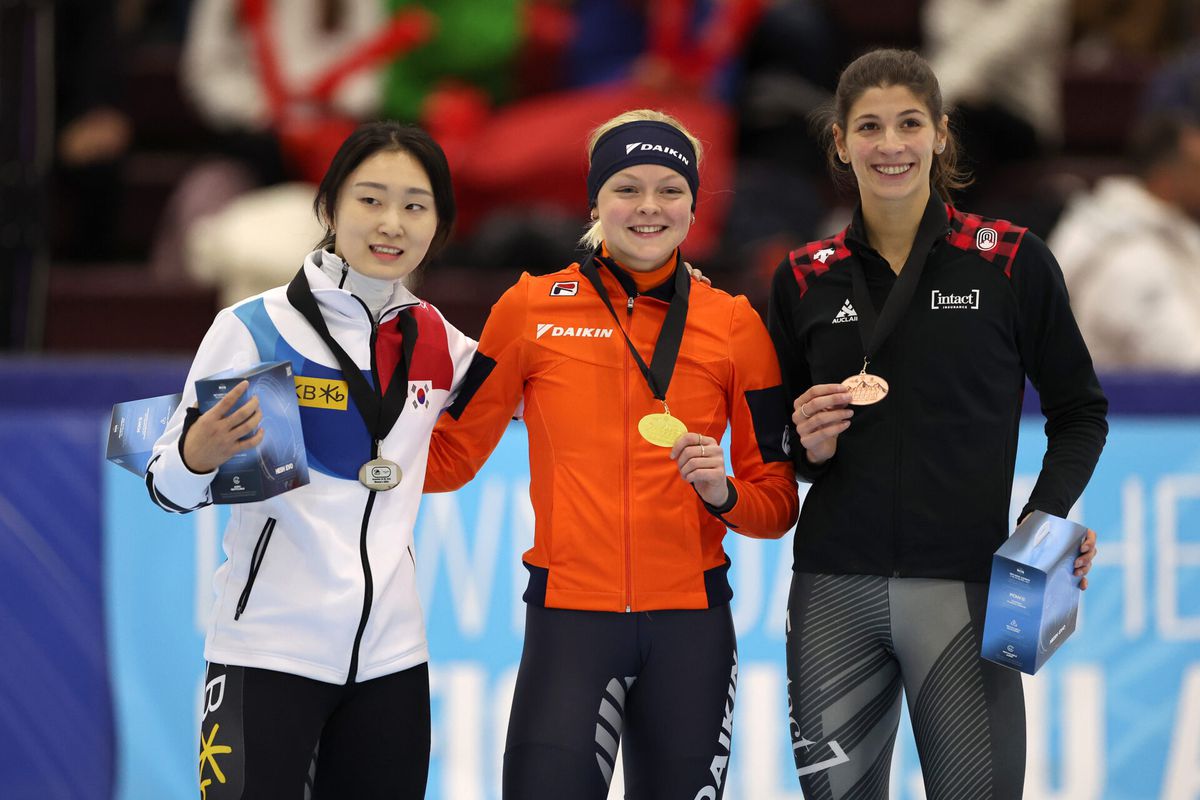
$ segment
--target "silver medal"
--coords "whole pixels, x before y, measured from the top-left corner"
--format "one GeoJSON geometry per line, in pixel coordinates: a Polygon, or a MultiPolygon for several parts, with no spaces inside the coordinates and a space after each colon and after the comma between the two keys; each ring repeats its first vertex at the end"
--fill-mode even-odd
{"type": "Polygon", "coordinates": [[[385,491],[395,488],[399,483],[402,477],[402,471],[398,464],[385,458],[377,458],[363,464],[359,471],[359,480],[366,487],[374,491],[385,491]]]}

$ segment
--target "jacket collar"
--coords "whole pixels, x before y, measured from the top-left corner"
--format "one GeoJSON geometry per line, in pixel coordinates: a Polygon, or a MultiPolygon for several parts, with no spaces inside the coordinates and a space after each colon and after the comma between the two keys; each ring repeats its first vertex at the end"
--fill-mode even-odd
{"type": "MultiPolygon", "coordinates": [[[[943,240],[950,231],[949,221],[951,210],[949,206],[940,199],[935,190],[931,190],[930,195],[913,241],[929,240],[930,236],[937,234],[935,241],[943,240]]],[[[845,231],[845,240],[848,247],[855,252],[867,251],[876,252],[869,243],[860,202],[855,209],[851,222],[845,231]]]]}
{"type": "MultiPolygon", "coordinates": [[[[322,265],[333,264],[339,272],[346,263],[331,251],[318,249],[307,254],[302,269],[307,279],[314,297],[322,310],[348,317],[360,318],[364,310],[362,302],[356,298],[347,290],[339,288],[322,269],[322,265]]],[[[397,281],[394,292],[384,307],[385,311],[381,319],[385,319],[401,308],[420,304],[420,300],[405,287],[403,281],[397,281]]]]}
{"type": "MultiPolygon", "coordinates": [[[[675,271],[672,271],[668,278],[658,285],[643,292],[639,292],[633,279],[607,252],[606,248],[595,252],[593,257],[596,263],[603,266],[619,283],[627,296],[635,296],[648,297],[669,303],[675,294],[675,271]]],[[[684,268],[681,252],[678,247],[672,257],[675,261],[676,270],[684,268]]]]}

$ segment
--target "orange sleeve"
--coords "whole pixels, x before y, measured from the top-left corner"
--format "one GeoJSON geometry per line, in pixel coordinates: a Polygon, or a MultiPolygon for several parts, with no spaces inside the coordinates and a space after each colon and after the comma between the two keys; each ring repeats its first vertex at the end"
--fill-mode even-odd
{"type": "Polygon", "coordinates": [[[772,342],[760,318],[744,296],[734,298],[735,305],[730,332],[732,375],[727,401],[730,409],[730,458],[734,473],[730,481],[737,496],[732,508],[720,515],[735,532],[758,538],[779,538],[797,522],[799,503],[794,468],[788,453],[787,427],[788,417],[787,403],[772,342]]]}
{"type": "Polygon", "coordinates": [[[522,359],[529,275],[526,273],[504,293],[491,310],[472,363],[455,400],[439,420],[431,436],[424,488],[425,493],[454,491],[472,480],[492,452],[507,428],[523,394],[524,375],[522,359]]]}

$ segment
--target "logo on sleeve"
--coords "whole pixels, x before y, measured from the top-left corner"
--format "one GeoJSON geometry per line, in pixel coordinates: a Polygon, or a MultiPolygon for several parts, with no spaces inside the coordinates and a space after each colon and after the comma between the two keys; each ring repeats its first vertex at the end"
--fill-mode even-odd
{"type": "Polygon", "coordinates": [[[416,410],[421,410],[429,408],[429,400],[432,389],[432,382],[427,380],[422,381],[409,381],[409,401],[412,408],[416,410]]]}
{"type": "Polygon", "coordinates": [[[848,298],[832,321],[832,324],[838,324],[858,321],[858,317],[857,312],[848,298]]]}
{"type": "Polygon", "coordinates": [[[975,289],[963,294],[946,293],[934,288],[931,293],[931,309],[936,310],[942,309],[947,310],[966,309],[975,310],[979,309],[980,289],[975,289]]]}
{"type": "Polygon", "coordinates": [[[824,248],[813,254],[813,259],[823,264],[831,257],[835,254],[835,250],[832,248],[824,248]]]}
{"type": "Polygon", "coordinates": [[[980,227],[976,233],[976,247],[982,251],[988,251],[994,249],[998,243],[998,233],[994,228],[988,227],[980,227]]]}
{"type": "Polygon", "coordinates": [[[552,286],[549,292],[550,296],[555,297],[576,296],[578,292],[578,281],[557,281],[552,286]]]}

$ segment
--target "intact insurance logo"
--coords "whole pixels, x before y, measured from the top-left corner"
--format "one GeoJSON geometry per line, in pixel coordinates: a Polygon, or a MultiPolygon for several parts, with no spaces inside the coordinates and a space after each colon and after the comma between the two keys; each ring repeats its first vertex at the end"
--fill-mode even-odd
{"type": "Polygon", "coordinates": [[[972,289],[965,293],[944,292],[935,288],[931,293],[931,310],[975,310],[979,309],[980,289],[972,289]]]}

